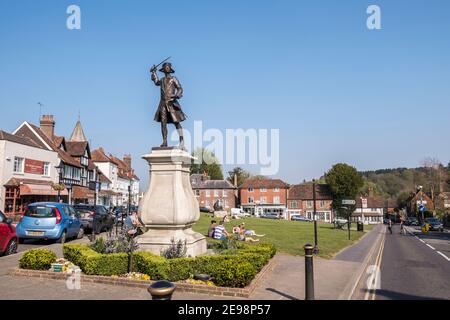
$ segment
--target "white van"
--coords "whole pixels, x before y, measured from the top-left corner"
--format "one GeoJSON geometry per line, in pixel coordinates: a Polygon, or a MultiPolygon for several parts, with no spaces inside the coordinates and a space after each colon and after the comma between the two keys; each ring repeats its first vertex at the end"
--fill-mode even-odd
{"type": "Polygon", "coordinates": [[[232,208],[231,211],[231,216],[244,217],[251,217],[251,214],[247,213],[241,208],[232,208]]]}

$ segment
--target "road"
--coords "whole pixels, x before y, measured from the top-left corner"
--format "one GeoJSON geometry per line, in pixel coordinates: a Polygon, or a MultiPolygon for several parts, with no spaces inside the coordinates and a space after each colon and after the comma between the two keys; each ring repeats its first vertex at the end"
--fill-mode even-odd
{"type": "Polygon", "coordinates": [[[450,233],[432,232],[424,235],[418,230],[408,227],[408,232],[405,236],[400,234],[400,226],[396,224],[393,228],[393,234],[385,233],[384,242],[379,251],[377,263],[380,268],[381,289],[376,290],[374,294],[366,295],[366,298],[380,300],[407,300],[450,299],[450,233]]]}

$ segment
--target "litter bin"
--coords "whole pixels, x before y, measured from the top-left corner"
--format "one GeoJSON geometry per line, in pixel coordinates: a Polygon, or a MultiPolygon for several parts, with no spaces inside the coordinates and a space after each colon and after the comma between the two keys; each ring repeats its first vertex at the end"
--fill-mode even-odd
{"type": "Polygon", "coordinates": [[[357,231],[359,232],[363,232],[364,230],[364,226],[363,222],[359,221],[357,224],[357,231]]]}

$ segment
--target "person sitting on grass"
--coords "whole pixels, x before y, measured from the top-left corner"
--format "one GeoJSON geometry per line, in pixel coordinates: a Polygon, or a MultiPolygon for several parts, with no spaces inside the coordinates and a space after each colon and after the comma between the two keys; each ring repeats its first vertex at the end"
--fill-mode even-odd
{"type": "Polygon", "coordinates": [[[217,226],[217,222],[216,220],[212,220],[208,230],[208,236],[209,238],[213,238],[214,237],[214,233],[215,229],[217,226]]]}
{"type": "Polygon", "coordinates": [[[226,240],[229,235],[227,231],[225,229],[224,225],[224,221],[221,221],[219,225],[214,229],[214,239],[219,240],[226,240]]]}
{"type": "Polygon", "coordinates": [[[257,233],[253,230],[246,230],[245,223],[243,223],[240,225],[240,229],[243,230],[244,230],[244,234],[248,236],[252,236],[263,237],[266,235],[264,234],[265,235],[261,235],[255,234],[257,233]]]}
{"type": "Polygon", "coordinates": [[[240,228],[239,236],[238,239],[239,241],[250,242],[258,242],[261,240],[257,239],[254,239],[250,237],[249,238],[246,234],[245,226],[244,228],[240,228]]]}

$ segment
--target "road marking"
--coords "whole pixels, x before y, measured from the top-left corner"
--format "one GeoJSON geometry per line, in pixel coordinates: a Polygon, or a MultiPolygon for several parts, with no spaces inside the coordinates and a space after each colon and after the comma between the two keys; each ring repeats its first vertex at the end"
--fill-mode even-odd
{"type": "Polygon", "coordinates": [[[427,246],[433,250],[437,250],[435,248],[428,244],[426,244],[427,246]]]}
{"type": "Polygon", "coordinates": [[[450,261],[450,257],[449,259],[446,255],[439,251],[436,252],[441,255],[443,257],[448,261],[450,261]]]}
{"type": "MultiPolygon", "coordinates": [[[[381,265],[382,255],[384,248],[385,238],[383,238],[381,244],[380,243],[380,248],[376,258],[375,265],[377,266],[378,270],[381,270],[381,265]]],[[[376,289],[374,290],[367,290],[365,296],[364,300],[375,300],[376,293],[376,289]],[[372,292],[372,296],[370,296],[371,294],[372,292]]],[[[379,273],[376,273],[375,280],[374,282],[377,283],[379,275],[379,273]]]]}

